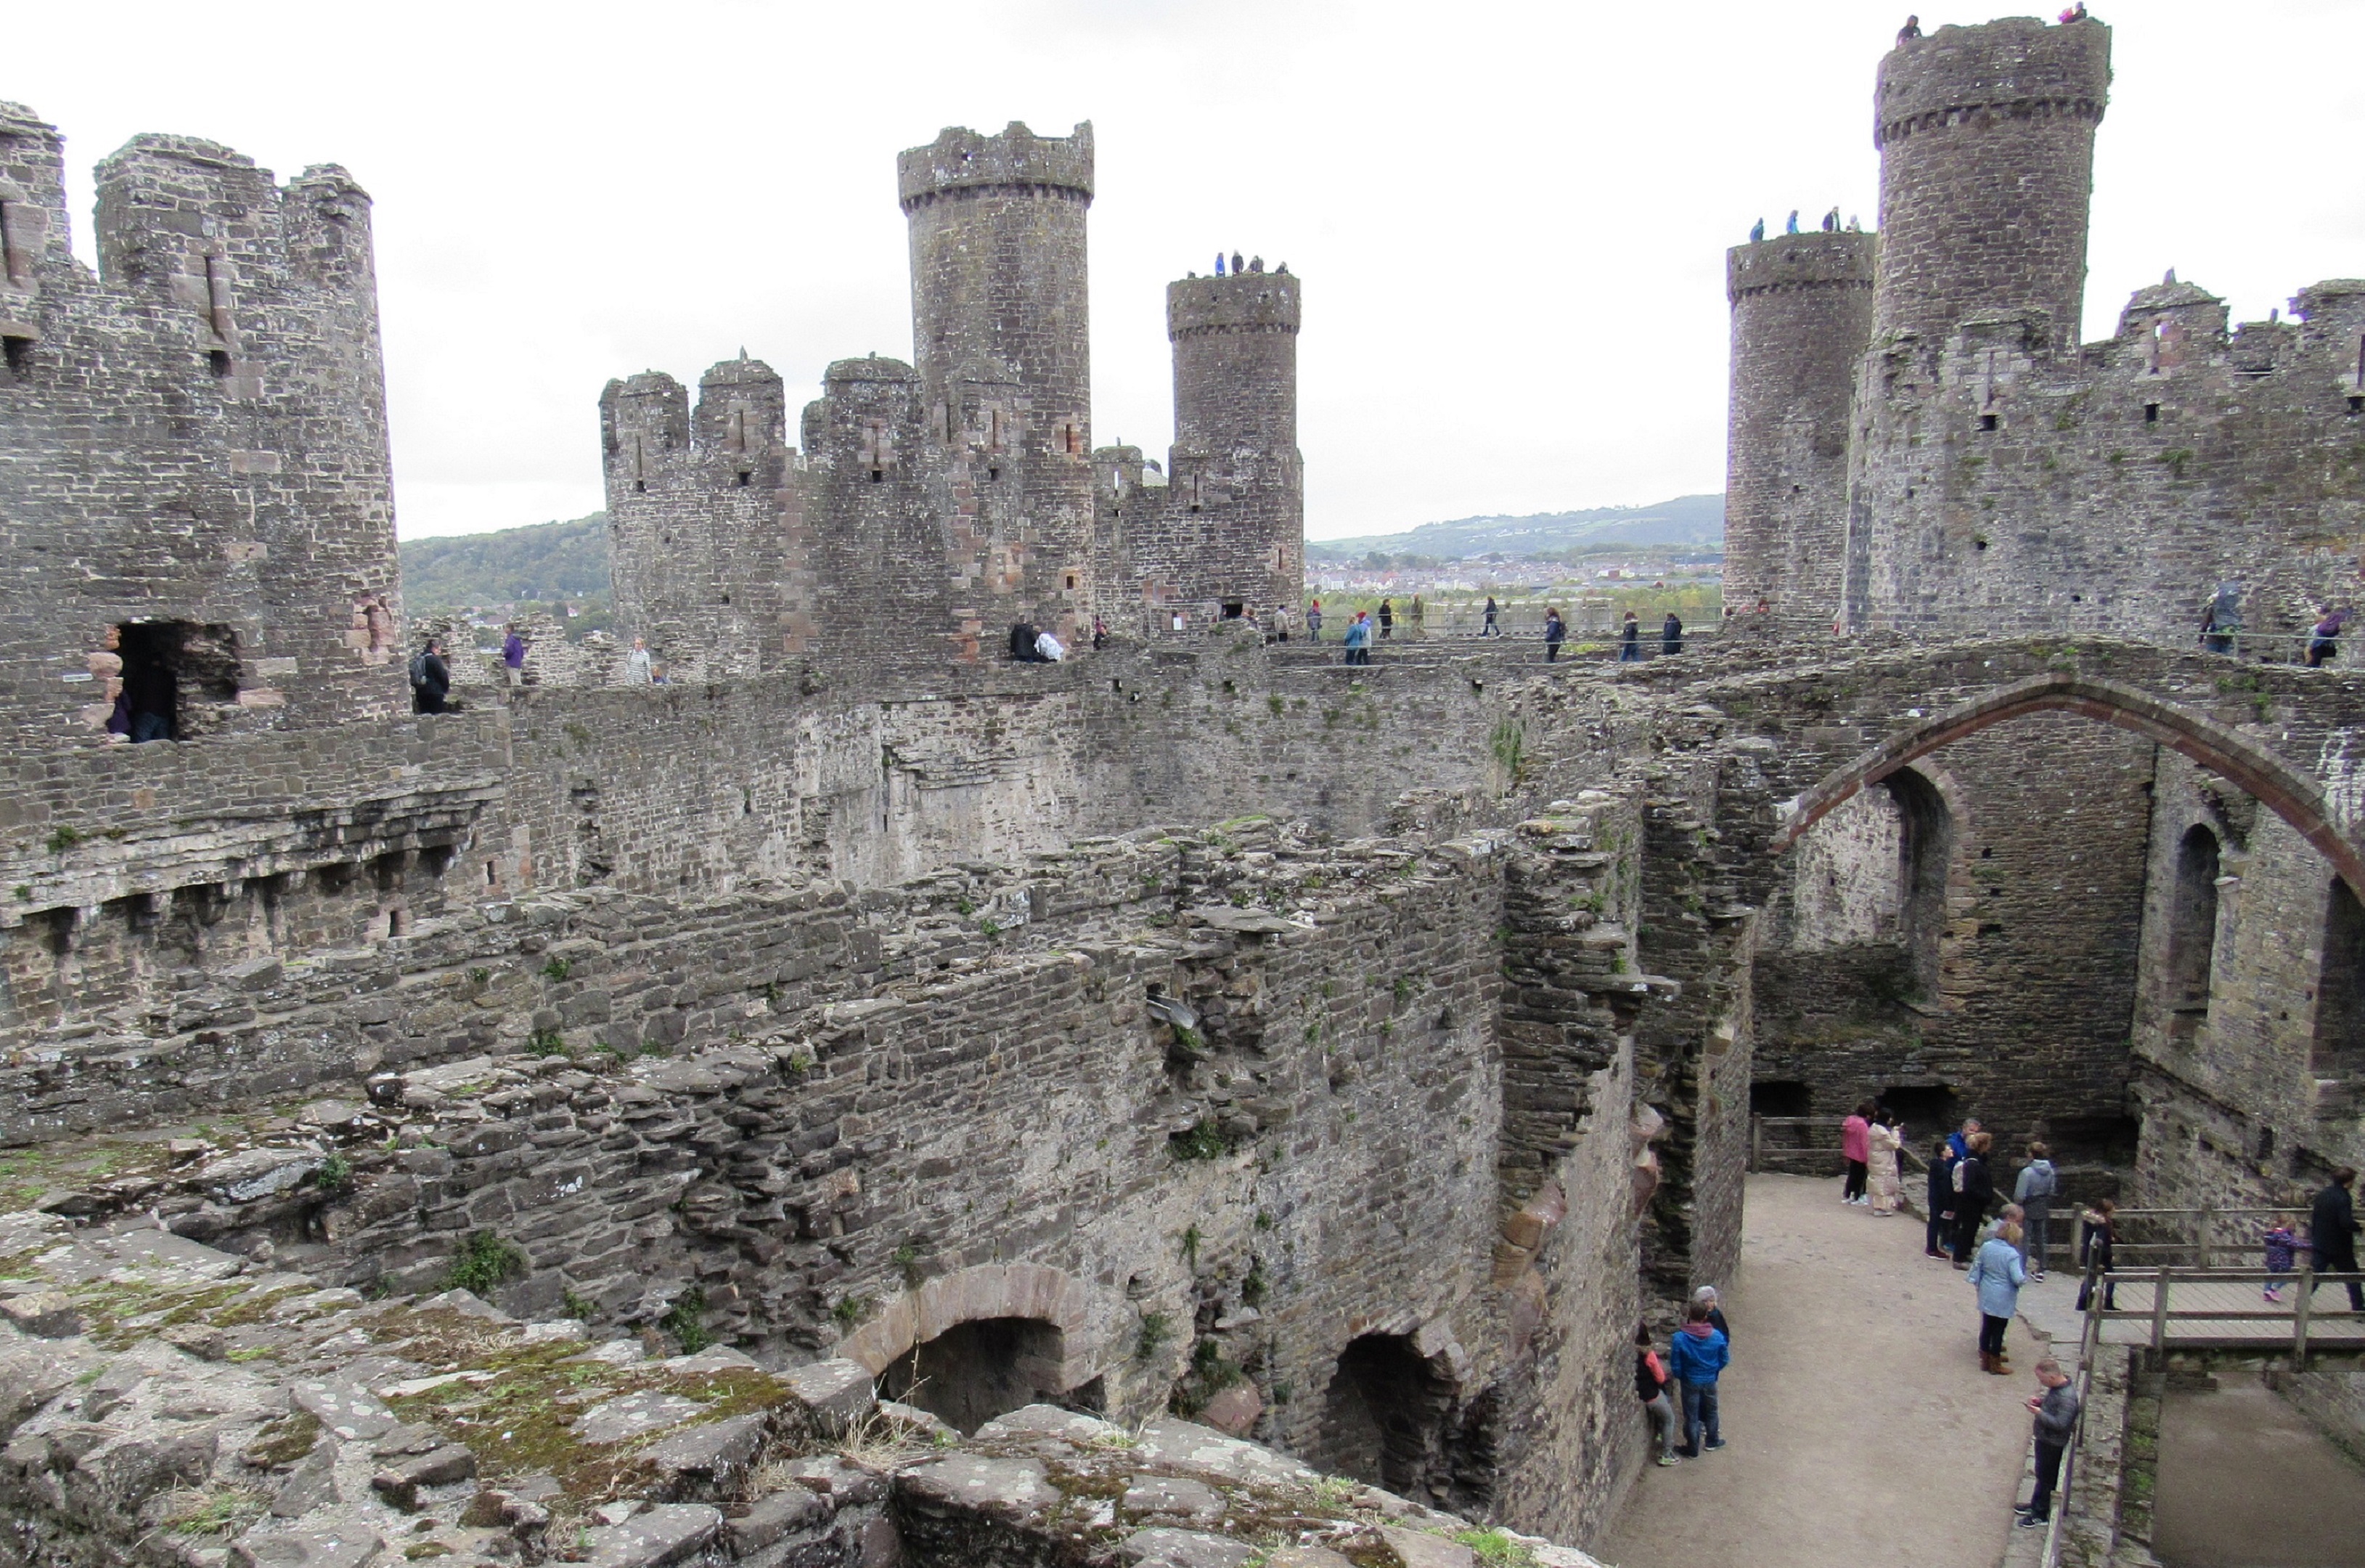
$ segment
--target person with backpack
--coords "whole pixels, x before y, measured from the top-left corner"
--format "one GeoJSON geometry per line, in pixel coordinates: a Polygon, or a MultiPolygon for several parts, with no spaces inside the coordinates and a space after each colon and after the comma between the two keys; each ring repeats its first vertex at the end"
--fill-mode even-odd
{"type": "Polygon", "coordinates": [[[1501,633],[1498,622],[1498,608],[1496,600],[1490,595],[1486,599],[1484,607],[1482,630],[1480,633],[1481,637],[1499,637],[1501,633]]]}
{"type": "Polygon", "coordinates": [[[1566,637],[1565,624],[1556,606],[1547,610],[1544,624],[1544,637],[1548,663],[1556,662],[1566,637]]]}
{"type": "Polygon", "coordinates": [[[450,670],[442,655],[440,641],[431,636],[422,649],[410,662],[409,676],[413,697],[414,713],[439,714],[449,711],[447,700],[451,681],[450,670]]]}
{"type": "Polygon", "coordinates": [[[1676,1455],[1676,1417],[1669,1393],[1673,1378],[1653,1347],[1653,1336],[1646,1322],[1638,1327],[1636,1337],[1635,1389],[1652,1425],[1654,1440],[1660,1451],[1655,1462],[1661,1466],[1674,1466],[1677,1462],[1676,1455]]]}
{"type": "Polygon", "coordinates": [[[1698,1458],[1705,1451],[1724,1447],[1719,1424],[1718,1379],[1729,1361],[1728,1339],[1710,1321],[1710,1307],[1704,1302],[1695,1300],[1687,1308],[1686,1324],[1672,1338],[1669,1369],[1682,1383],[1685,1446],[1677,1450],[1684,1458],[1698,1458]]]}

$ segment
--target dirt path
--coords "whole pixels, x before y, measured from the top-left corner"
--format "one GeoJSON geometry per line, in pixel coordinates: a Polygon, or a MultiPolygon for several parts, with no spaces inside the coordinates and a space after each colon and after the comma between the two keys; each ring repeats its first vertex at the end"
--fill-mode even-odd
{"type": "Polygon", "coordinates": [[[1721,1386],[1726,1448],[1668,1470],[1647,1465],[1595,1554],[1620,1568],[1991,1568],[2003,1555],[2030,1426],[2022,1400],[2036,1387],[2028,1370],[2043,1349],[2016,1319],[2006,1341],[2017,1372],[2008,1380],[1984,1374],[1977,1364],[1975,1294],[1951,1266],[1922,1257],[1922,1224],[1910,1215],[1883,1219],[1838,1203],[1840,1182],[1764,1174],[1749,1178],[1741,1276],[1726,1294],[1736,1345],[1721,1386]]]}

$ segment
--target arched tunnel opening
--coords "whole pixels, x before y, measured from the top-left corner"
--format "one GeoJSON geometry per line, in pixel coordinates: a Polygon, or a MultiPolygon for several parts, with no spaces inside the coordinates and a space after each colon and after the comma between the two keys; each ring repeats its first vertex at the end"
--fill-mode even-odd
{"type": "Polygon", "coordinates": [[[1033,1404],[1053,1404],[1083,1408],[1096,1408],[1095,1388],[1063,1389],[1064,1348],[1062,1331],[1052,1323],[1032,1318],[997,1317],[961,1322],[902,1354],[878,1376],[879,1395],[928,1411],[966,1435],[997,1417],[1033,1404]]]}
{"type": "Polygon", "coordinates": [[[1465,1403],[1458,1385],[1403,1336],[1373,1334],[1356,1338],[1340,1354],[1328,1389],[1313,1461],[1325,1470],[1355,1477],[1403,1495],[1458,1508],[1479,1508],[1491,1500],[1495,1406],[1490,1394],[1465,1403]]]}

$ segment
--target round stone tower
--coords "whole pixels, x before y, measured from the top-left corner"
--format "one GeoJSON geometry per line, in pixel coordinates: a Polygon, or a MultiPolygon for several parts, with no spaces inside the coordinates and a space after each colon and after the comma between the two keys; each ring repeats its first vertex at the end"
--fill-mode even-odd
{"type": "Polygon", "coordinates": [[[1171,568],[1182,600],[1239,603],[1252,611],[1299,603],[1303,587],[1303,470],[1296,435],[1296,342],[1301,322],[1300,279],[1289,274],[1257,272],[1219,278],[1195,278],[1170,283],[1167,304],[1173,363],[1176,433],[1171,454],[1170,504],[1191,543],[1171,568]]]}
{"type": "Polygon", "coordinates": [[[2110,77],[2110,29],[2092,20],[2053,26],[2029,17],[1948,28],[1900,44],[1881,62],[1876,93],[1876,145],[1881,152],[1880,243],[1874,332],[1878,337],[1911,331],[1933,348],[1968,314],[2039,308],[2048,313],[2051,342],[2063,347],[2079,342],[2086,261],[2095,130],[2105,108],[2110,77]]]}
{"type": "Polygon", "coordinates": [[[1089,122],[1065,139],[1039,137],[1015,121],[996,136],[948,128],[931,144],[898,157],[899,196],[909,222],[916,371],[929,440],[944,446],[947,477],[965,520],[954,531],[947,571],[967,589],[953,609],[956,622],[984,627],[991,644],[999,626],[1020,621],[1055,629],[1073,646],[1094,602],[1086,216],[1093,194],[1093,142],[1089,122]]]}
{"type": "Polygon", "coordinates": [[[1850,399],[1856,365],[1866,348],[1872,322],[1877,242],[1873,234],[1818,232],[1782,236],[1732,248],[1727,254],[1732,339],[1725,530],[1725,602],[1740,613],[1751,612],[1762,599],[1777,621],[1828,626],[1838,610],[1845,541],[1850,399]]]}

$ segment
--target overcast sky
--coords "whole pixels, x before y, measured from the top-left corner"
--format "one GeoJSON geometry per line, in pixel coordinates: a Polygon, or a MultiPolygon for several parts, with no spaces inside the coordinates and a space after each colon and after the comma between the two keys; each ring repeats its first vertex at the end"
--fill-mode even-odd
{"type": "MultiPolygon", "coordinates": [[[[1328,0],[937,0],[329,4],[25,5],[11,7],[0,87],[66,133],[82,252],[87,257],[90,163],[140,130],[182,131],[228,142],[287,177],[309,162],[342,162],[374,196],[400,526],[406,538],[574,517],[600,504],[595,400],[609,377],[659,367],[687,381],[744,347],[810,397],[834,357],[911,353],[904,222],[895,204],[893,155],[949,126],[1096,127],[1099,193],[1091,218],[1094,437],[1163,451],[1172,422],[1162,285],[1236,247],[1304,275],[1301,400],[1312,536],[1387,531],[1438,518],[1646,502],[1722,487],[1727,320],[1722,253],[1761,215],[1876,212],[1871,82],[1903,4],[1402,4],[1328,0]]],[[[2098,7],[2115,27],[2114,98],[2101,131],[2086,337],[2107,334],[2126,295],[2172,266],[2254,318],[2321,277],[2365,274],[2365,2],[2143,0],[2098,7]]],[[[1991,14],[1937,11],[1924,28],[1991,14]]]]}

